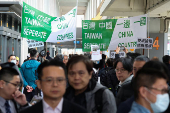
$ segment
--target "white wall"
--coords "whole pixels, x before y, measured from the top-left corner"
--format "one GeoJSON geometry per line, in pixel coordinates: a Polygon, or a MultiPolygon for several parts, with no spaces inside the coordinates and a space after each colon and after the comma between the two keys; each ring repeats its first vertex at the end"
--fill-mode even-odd
{"type": "Polygon", "coordinates": [[[77,22],[76,27],[82,27],[82,20],[84,20],[84,15],[77,15],[77,22]]]}
{"type": "Polygon", "coordinates": [[[97,9],[100,4],[102,0],[89,0],[86,11],[85,12],[85,18],[83,19],[87,20],[91,20],[91,19],[96,17],[97,15],[96,11],[97,13],[97,9]]]}

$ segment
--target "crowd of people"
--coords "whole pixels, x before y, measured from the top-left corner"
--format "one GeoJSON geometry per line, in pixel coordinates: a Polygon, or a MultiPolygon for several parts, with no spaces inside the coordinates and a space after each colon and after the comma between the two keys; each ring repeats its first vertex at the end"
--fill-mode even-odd
{"type": "Polygon", "coordinates": [[[14,55],[10,55],[8,58],[8,62],[0,64],[0,113],[170,113],[169,97],[170,93],[170,56],[166,55],[162,57],[162,62],[156,57],[150,59],[146,56],[136,53],[129,53],[125,47],[126,57],[122,58],[119,57],[120,48],[117,46],[115,57],[115,59],[106,57],[106,55],[102,54],[102,59],[97,63],[93,62],[90,55],[87,54],[83,55],[73,55],[71,56],[63,55],[63,57],[56,56],[55,58],[51,58],[49,52],[47,52],[47,57],[43,57],[44,61],[41,62],[37,61],[38,55],[37,50],[33,49],[30,52],[30,56],[20,67],[19,62],[19,58],[14,55]],[[32,101],[35,96],[42,97],[33,104],[32,101]]]}

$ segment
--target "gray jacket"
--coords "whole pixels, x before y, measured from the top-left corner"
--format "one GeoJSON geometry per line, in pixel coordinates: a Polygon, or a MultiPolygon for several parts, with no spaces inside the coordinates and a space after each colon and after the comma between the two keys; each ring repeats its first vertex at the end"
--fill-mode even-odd
{"type": "MultiPolygon", "coordinates": [[[[110,90],[109,92],[109,89],[105,89],[103,93],[103,98],[102,96],[103,104],[102,113],[116,113],[117,109],[115,99],[113,94],[110,90]]],[[[86,97],[86,103],[87,101],[86,105],[87,103],[86,107],[87,106],[88,113],[97,113],[97,109],[95,112],[92,112],[92,110],[95,106],[95,92],[99,89],[103,87],[104,87],[104,86],[98,83],[97,83],[95,87],[92,91],[88,92],[85,93],[86,97]]]]}

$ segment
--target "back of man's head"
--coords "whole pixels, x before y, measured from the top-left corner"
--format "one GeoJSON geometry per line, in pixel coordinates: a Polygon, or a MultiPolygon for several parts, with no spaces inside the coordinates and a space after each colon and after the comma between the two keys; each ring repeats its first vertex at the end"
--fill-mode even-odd
{"type": "Polygon", "coordinates": [[[37,50],[36,49],[32,49],[30,52],[30,57],[35,58],[37,55],[37,50]]]}
{"type": "Polygon", "coordinates": [[[165,64],[169,64],[170,56],[168,55],[164,55],[162,58],[162,59],[165,64]]]}
{"type": "Polygon", "coordinates": [[[112,58],[108,58],[106,62],[107,66],[109,67],[113,67],[113,65],[114,59],[112,58]]]}
{"type": "Polygon", "coordinates": [[[150,60],[147,56],[141,55],[139,56],[138,56],[133,60],[136,61],[143,61],[148,62],[150,60]]]}
{"type": "Polygon", "coordinates": [[[51,53],[47,52],[47,56],[50,56],[50,54],[51,53]]]}
{"type": "Polygon", "coordinates": [[[152,68],[160,71],[165,74],[166,74],[167,78],[168,76],[168,82],[170,79],[170,72],[167,66],[163,63],[159,61],[148,61],[148,63],[147,61],[143,67],[144,68],[152,68]]]}
{"type": "Polygon", "coordinates": [[[134,78],[133,85],[135,97],[135,100],[139,99],[140,95],[139,97],[140,94],[139,89],[142,87],[148,87],[146,88],[152,87],[153,84],[159,79],[165,79],[167,82],[167,76],[163,73],[162,72],[152,68],[143,68],[141,69],[137,72],[135,77],[134,78]]]}
{"type": "Polygon", "coordinates": [[[12,80],[14,76],[19,76],[19,73],[17,72],[18,71],[10,67],[4,67],[6,68],[2,68],[0,71],[0,80],[11,81],[12,80]]]}
{"type": "Polygon", "coordinates": [[[106,59],[106,55],[104,54],[102,54],[102,59],[106,59]]]}
{"type": "Polygon", "coordinates": [[[133,62],[136,57],[142,55],[139,53],[134,53],[128,52],[127,55],[128,58],[129,56],[132,60],[133,62]]]}

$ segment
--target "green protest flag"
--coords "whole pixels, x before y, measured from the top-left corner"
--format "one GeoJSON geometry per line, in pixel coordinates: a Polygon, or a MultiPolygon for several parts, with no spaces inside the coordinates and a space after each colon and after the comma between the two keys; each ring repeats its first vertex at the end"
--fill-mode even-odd
{"type": "Polygon", "coordinates": [[[117,46],[123,46],[127,48],[128,49],[136,49],[137,47],[137,39],[140,38],[146,38],[147,36],[147,15],[141,15],[139,16],[127,18],[115,19],[97,20],[86,20],[82,21],[82,48],[83,52],[90,52],[91,50],[91,45],[97,45],[100,47],[100,51],[112,50],[116,50],[117,46]]]}
{"type": "Polygon", "coordinates": [[[76,40],[76,23],[77,7],[75,7],[66,14],[61,17],[57,18],[53,21],[52,22],[51,29],[52,31],[50,35],[46,41],[47,42],[60,42],[71,41],[76,40]]]}
{"type": "Polygon", "coordinates": [[[41,41],[45,42],[49,36],[51,32],[51,22],[58,17],[53,17],[47,14],[36,9],[29,5],[24,2],[23,2],[22,19],[21,33],[21,37],[34,40],[41,41]]]}
{"type": "Polygon", "coordinates": [[[113,32],[117,21],[117,19],[109,19],[105,20],[83,20],[82,23],[82,48],[83,52],[90,52],[91,50],[91,45],[99,45],[101,51],[106,51],[109,45],[112,35],[113,32]]]}

